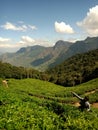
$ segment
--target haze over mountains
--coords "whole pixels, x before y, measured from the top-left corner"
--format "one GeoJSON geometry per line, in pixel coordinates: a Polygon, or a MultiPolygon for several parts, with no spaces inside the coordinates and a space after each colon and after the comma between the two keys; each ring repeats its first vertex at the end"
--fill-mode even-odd
{"type": "Polygon", "coordinates": [[[97,49],[98,47],[98,37],[87,37],[86,39],[81,41],[77,41],[74,43],[69,42],[60,40],[56,42],[56,43],[53,47],[49,47],[39,46],[40,45],[26,47],[22,48],[16,52],[14,53],[7,53],[3,54],[0,56],[0,60],[2,60],[2,62],[7,62],[13,65],[18,66],[28,67],[32,67],[39,70],[43,70],[42,71],[50,67],[54,67],[55,65],[59,64],[68,58],[76,54],[87,52],[91,50],[97,49]]]}

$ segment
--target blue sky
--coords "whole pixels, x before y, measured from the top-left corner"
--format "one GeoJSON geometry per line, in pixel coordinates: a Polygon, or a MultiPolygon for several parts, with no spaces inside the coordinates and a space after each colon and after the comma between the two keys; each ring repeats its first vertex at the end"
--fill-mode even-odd
{"type": "Polygon", "coordinates": [[[17,51],[19,48],[28,46],[32,46],[37,44],[40,45],[48,46],[52,46],[54,45],[56,41],[61,40],[70,41],[75,42],[73,41],[84,39],[88,36],[98,36],[98,0],[0,0],[0,52],[13,51],[17,51]]]}

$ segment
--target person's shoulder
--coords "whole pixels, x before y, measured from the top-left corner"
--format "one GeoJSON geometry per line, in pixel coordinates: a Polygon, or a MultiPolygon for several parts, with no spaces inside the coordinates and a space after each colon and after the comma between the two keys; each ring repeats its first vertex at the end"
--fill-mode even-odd
{"type": "Polygon", "coordinates": [[[87,101],[86,100],[85,105],[88,107],[90,107],[90,103],[87,101]]]}

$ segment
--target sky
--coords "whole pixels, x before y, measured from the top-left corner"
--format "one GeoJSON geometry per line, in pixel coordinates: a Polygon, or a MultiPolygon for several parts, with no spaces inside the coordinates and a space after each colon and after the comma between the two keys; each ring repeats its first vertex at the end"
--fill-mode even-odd
{"type": "Polygon", "coordinates": [[[52,46],[59,40],[74,42],[78,40],[84,40],[87,36],[93,37],[98,36],[98,0],[0,0],[0,52],[14,52],[23,47],[38,45],[44,46],[49,47],[47,46],[52,46]]]}

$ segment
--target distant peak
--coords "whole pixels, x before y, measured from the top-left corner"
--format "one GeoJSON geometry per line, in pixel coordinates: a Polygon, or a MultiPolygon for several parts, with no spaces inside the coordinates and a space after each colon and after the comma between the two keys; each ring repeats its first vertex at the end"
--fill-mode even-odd
{"type": "Polygon", "coordinates": [[[85,40],[85,42],[92,42],[90,41],[94,40],[98,39],[98,37],[87,37],[85,40]]]}
{"type": "Polygon", "coordinates": [[[54,47],[64,46],[68,47],[73,43],[66,41],[60,40],[58,41],[57,41],[54,47]]]}
{"type": "Polygon", "coordinates": [[[46,48],[44,46],[36,45],[32,46],[29,46],[20,48],[16,53],[22,53],[30,51],[41,48],[46,48]]]}

